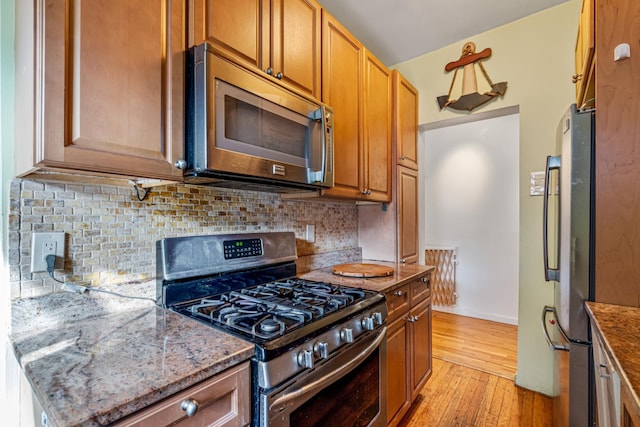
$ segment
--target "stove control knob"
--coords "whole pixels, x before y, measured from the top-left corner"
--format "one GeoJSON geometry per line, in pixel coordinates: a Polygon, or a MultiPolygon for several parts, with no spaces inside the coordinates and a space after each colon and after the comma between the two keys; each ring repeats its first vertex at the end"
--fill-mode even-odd
{"type": "Polygon", "coordinates": [[[378,312],[374,312],[372,315],[373,319],[375,324],[380,325],[384,324],[383,323],[383,320],[382,313],[378,312]]]}
{"type": "Polygon", "coordinates": [[[361,322],[362,326],[365,330],[373,330],[374,328],[374,318],[372,317],[364,317],[361,322]]]}
{"type": "Polygon", "coordinates": [[[297,361],[299,366],[305,368],[311,369],[314,367],[314,363],[313,352],[309,350],[302,350],[297,356],[297,361]]]}
{"type": "Polygon", "coordinates": [[[327,359],[328,357],[328,344],[325,342],[319,341],[321,342],[317,342],[314,346],[314,351],[319,357],[323,359],[327,359]]]}
{"type": "Polygon", "coordinates": [[[353,341],[353,330],[350,328],[345,328],[340,332],[340,336],[341,340],[347,343],[352,343],[353,341]]]}

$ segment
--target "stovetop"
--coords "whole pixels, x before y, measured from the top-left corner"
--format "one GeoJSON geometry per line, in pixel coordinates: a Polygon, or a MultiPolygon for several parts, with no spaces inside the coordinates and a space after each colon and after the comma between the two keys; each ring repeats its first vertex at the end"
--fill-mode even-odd
{"type": "MultiPolygon", "coordinates": [[[[261,360],[281,353],[341,324],[346,325],[356,316],[371,316],[375,307],[376,313],[386,312],[383,295],[371,291],[297,278],[295,261],[297,257],[294,233],[288,232],[262,233],[165,238],[156,243],[158,303],[165,307],[248,340],[256,344],[256,356],[261,360]]],[[[364,328],[360,326],[361,320],[354,320],[356,336],[364,328]]],[[[373,328],[382,324],[385,318],[380,314],[378,324],[366,323],[373,328]]]]}
{"type": "Polygon", "coordinates": [[[185,302],[174,306],[175,311],[225,330],[265,347],[275,348],[296,341],[308,333],[309,326],[313,324],[313,329],[318,330],[325,324],[333,323],[334,319],[343,319],[380,299],[375,292],[332,284],[295,278],[285,279],[185,302]]]}

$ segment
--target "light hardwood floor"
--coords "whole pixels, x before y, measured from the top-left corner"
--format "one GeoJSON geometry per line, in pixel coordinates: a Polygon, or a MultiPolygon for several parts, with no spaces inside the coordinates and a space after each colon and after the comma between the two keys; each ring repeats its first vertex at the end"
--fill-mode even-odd
{"type": "Polygon", "coordinates": [[[433,311],[433,373],[409,412],[400,424],[401,427],[416,426],[524,426],[541,427],[552,426],[552,402],[550,398],[516,386],[513,381],[516,370],[517,342],[517,327],[513,326],[433,311]]]}

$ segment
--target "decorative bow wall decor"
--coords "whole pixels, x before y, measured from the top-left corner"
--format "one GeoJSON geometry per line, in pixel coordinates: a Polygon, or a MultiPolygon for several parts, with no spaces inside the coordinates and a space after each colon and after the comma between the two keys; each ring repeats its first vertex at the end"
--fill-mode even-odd
{"type": "Polygon", "coordinates": [[[441,110],[446,107],[456,110],[465,111],[471,111],[477,107],[486,103],[498,95],[503,96],[506,91],[507,86],[507,82],[493,83],[489,77],[480,60],[490,57],[492,53],[491,49],[487,48],[478,53],[475,52],[476,47],[473,42],[466,42],[463,48],[462,54],[458,60],[448,63],[445,67],[445,71],[455,70],[452,82],[448,94],[437,97],[438,104],[441,110]],[[491,87],[491,90],[482,94],[478,93],[478,88],[475,69],[476,64],[482,72],[483,76],[491,87]],[[451,94],[455,84],[457,75],[460,68],[463,68],[462,95],[457,99],[451,99],[451,94]]]}

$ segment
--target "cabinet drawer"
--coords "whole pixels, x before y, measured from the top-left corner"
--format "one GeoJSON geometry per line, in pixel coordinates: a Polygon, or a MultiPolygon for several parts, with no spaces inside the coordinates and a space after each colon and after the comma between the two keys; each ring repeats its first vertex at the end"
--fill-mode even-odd
{"type": "Polygon", "coordinates": [[[411,297],[411,306],[413,307],[418,303],[429,297],[431,293],[431,287],[430,274],[427,275],[411,283],[410,287],[411,297]]]}
{"type": "Polygon", "coordinates": [[[388,317],[387,322],[390,323],[400,316],[408,311],[410,307],[410,285],[406,285],[385,294],[386,298],[388,313],[388,317]]]}
{"type": "Polygon", "coordinates": [[[171,425],[186,426],[244,426],[250,422],[250,392],[249,388],[250,374],[249,363],[247,362],[221,373],[162,401],[148,407],[115,424],[116,427],[133,426],[140,427],[151,426],[155,427],[171,425]],[[193,416],[189,417],[181,407],[184,401],[195,403],[198,407],[193,416]]]}

